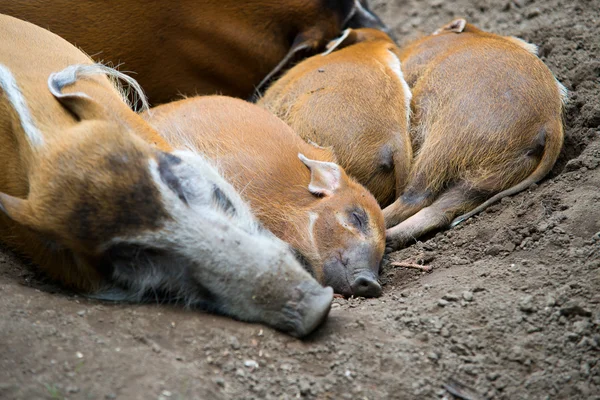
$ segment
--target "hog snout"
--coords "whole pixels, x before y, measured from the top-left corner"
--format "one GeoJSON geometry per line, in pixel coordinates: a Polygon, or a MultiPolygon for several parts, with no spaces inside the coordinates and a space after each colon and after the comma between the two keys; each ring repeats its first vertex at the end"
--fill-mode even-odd
{"type": "Polygon", "coordinates": [[[298,298],[287,303],[286,305],[294,316],[289,320],[293,323],[290,325],[291,329],[288,333],[296,337],[304,337],[316,329],[326,318],[329,312],[333,298],[333,290],[330,286],[324,288],[318,285],[314,285],[313,282],[303,282],[294,289],[298,294],[298,298]]]}
{"type": "Polygon", "coordinates": [[[347,259],[336,257],[325,263],[323,270],[324,274],[324,284],[331,286],[336,293],[346,296],[376,297],[380,296],[382,291],[381,287],[377,281],[377,275],[367,262],[353,262],[347,259]]]}
{"type": "Polygon", "coordinates": [[[380,297],[382,290],[381,286],[378,282],[377,277],[370,270],[358,275],[351,286],[352,294],[356,296],[367,297],[380,297]]]}

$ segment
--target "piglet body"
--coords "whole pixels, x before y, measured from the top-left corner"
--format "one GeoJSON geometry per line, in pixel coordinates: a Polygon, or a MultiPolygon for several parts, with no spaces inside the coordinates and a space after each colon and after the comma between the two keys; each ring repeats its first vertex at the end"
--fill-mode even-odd
{"type": "Polygon", "coordinates": [[[330,151],[304,142],[281,120],[257,106],[237,99],[217,96],[207,96],[188,99],[156,107],[144,116],[173,147],[193,150],[210,158],[223,174],[250,204],[252,209],[264,226],[295,249],[298,257],[320,282],[333,287],[336,292],[344,295],[377,296],[382,292],[377,280],[384,247],[384,228],[381,210],[369,192],[351,178],[337,165],[330,151]]]}
{"type": "Polygon", "coordinates": [[[277,115],[304,139],[322,146],[331,146],[341,166],[371,192],[382,206],[390,205],[404,189],[412,160],[412,149],[408,130],[411,94],[404,79],[396,45],[385,33],[371,29],[346,30],[344,36],[330,43],[328,54],[314,56],[298,64],[272,85],[257,103],[277,115]]]}
{"type": "Polygon", "coordinates": [[[400,247],[430,230],[447,226],[455,218],[454,224],[461,222],[503,197],[523,190],[544,177],[551,169],[559,155],[563,141],[562,110],[566,95],[565,89],[536,55],[534,46],[514,37],[504,37],[482,31],[460,19],[447,25],[434,33],[403,48],[400,55],[406,79],[413,93],[412,107],[413,113],[411,133],[416,155],[407,186],[396,202],[385,209],[388,243],[391,249],[400,247]]]}

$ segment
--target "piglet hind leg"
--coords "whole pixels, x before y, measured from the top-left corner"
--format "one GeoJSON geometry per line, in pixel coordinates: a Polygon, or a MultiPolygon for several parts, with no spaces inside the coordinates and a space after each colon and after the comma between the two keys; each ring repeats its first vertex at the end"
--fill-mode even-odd
{"type": "Polygon", "coordinates": [[[398,199],[393,203],[386,207],[383,212],[386,228],[392,228],[408,218],[414,215],[422,209],[430,205],[435,200],[435,195],[430,191],[425,189],[426,185],[418,176],[398,199]]]}
{"type": "Polygon", "coordinates": [[[448,227],[453,218],[462,213],[471,209],[480,203],[480,192],[475,190],[466,188],[466,185],[459,184],[442,193],[431,205],[422,209],[397,225],[386,230],[386,251],[387,253],[401,249],[426,233],[438,229],[448,227]]]}

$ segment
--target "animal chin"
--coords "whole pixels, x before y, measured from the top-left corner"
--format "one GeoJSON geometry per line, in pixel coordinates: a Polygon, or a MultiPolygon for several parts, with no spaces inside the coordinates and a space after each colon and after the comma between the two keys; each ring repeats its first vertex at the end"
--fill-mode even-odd
{"type": "Polygon", "coordinates": [[[344,296],[348,296],[352,295],[351,283],[349,274],[346,267],[337,257],[334,257],[326,262],[325,263],[323,268],[324,276],[324,280],[323,284],[326,285],[331,286],[336,294],[340,294],[344,296]]]}

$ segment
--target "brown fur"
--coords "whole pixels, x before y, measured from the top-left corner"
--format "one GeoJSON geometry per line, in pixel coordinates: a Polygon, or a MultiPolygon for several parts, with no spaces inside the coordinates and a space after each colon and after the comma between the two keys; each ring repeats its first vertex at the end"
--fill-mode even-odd
{"type": "Polygon", "coordinates": [[[342,43],[331,42],[338,50],[324,56],[316,55],[298,64],[272,85],[258,104],[273,112],[292,127],[303,139],[314,142],[322,146],[331,146],[341,166],[372,193],[381,205],[389,205],[397,198],[406,183],[412,158],[412,150],[408,129],[407,100],[398,76],[389,65],[399,50],[390,38],[382,32],[370,29],[352,30],[342,43]]]}
{"type": "Polygon", "coordinates": [[[348,268],[352,277],[363,270],[371,270],[377,275],[384,248],[384,226],[381,211],[374,198],[360,185],[341,170],[341,186],[333,195],[320,197],[311,194],[307,188],[311,182],[311,172],[298,157],[298,152],[313,160],[334,161],[333,156],[328,150],[307,144],[279,119],[258,107],[240,100],[216,96],[207,96],[187,99],[153,108],[151,116],[146,116],[154,127],[176,148],[188,148],[193,149],[209,157],[223,174],[249,203],[260,221],[277,236],[289,243],[303,255],[311,265],[315,277],[322,283],[331,284],[338,293],[350,294],[350,288],[341,289],[326,281],[324,266],[336,259],[349,259],[348,268]],[[368,217],[368,229],[362,231],[347,223],[339,223],[338,218],[344,219],[351,208],[364,209],[368,217]],[[310,213],[318,216],[313,231],[309,229],[310,213]],[[353,251],[361,252],[357,262],[348,253],[353,251]]]}
{"type": "MultiPolygon", "coordinates": [[[[434,34],[413,42],[401,50],[400,55],[406,79],[413,92],[413,116],[411,133],[416,156],[408,184],[402,196],[393,204],[384,210],[389,245],[395,248],[432,229],[447,226],[456,215],[473,210],[477,212],[489,205],[489,201],[475,208],[495,194],[491,201],[526,188],[546,175],[551,169],[561,150],[563,139],[561,91],[551,71],[534,55],[516,40],[485,32],[458,20],[441,29],[434,34]]],[[[456,222],[473,215],[469,213],[456,222]]]]}
{"type": "Polygon", "coordinates": [[[38,0],[34,2],[27,0],[13,0],[0,3],[0,12],[34,23],[55,33],[80,47],[98,61],[124,65],[123,69],[137,73],[136,77],[147,92],[151,101],[156,104],[172,100],[182,94],[190,95],[219,93],[248,98],[262,79],[282,61],[288,53],[304,56],[320,51],[326,43],[340,33],[351,11],[354,0],[331,1],[327,0],[290,1],[268,0],[237,0],[119,1],[90,1],[74,3],[68,0],[38,0]]]}
{"type": "Polygon", "coordinates": [[[107,106],[97,103],[92,115],[83,120],[62,105],[51,95],[47,85],[49,75],[71,64],[91,64],[90,59],[63,39],[28,23],[0,15],[0,62],[11,70],[26,100],[35,124],[43,134],[45,141],[43,146],[32,148],[26,140],[17,115],[4,93],[0,92],[0,162],[2,169],[0,176],[0,203],[12,218],[0,211],[0,240],[41,266],[51,277],[77,289],[86,291],[97,289],[102,282],[103,272],[96,262],[98,247],[108,239],[132,227],[154,229],[164,215],[154,185],[150,185],[147,161],[155,157],[155,150],[145,142],[153,142],[165,149],[170,147],[122,101],[120,95],[105,76],[97,76],[73,85],[69,90],[84,92],[107,106]],[[136,184],[147,197],[143,204],[136,203],[136,184]],[[145,205],[149,213],[132,215],[130,211],[145,205]],[[140,137],[129,130],[133,123],[138,124],[140,137]],[[123,160],[127,160],[128,170],[123,172],[123,160]]]}

